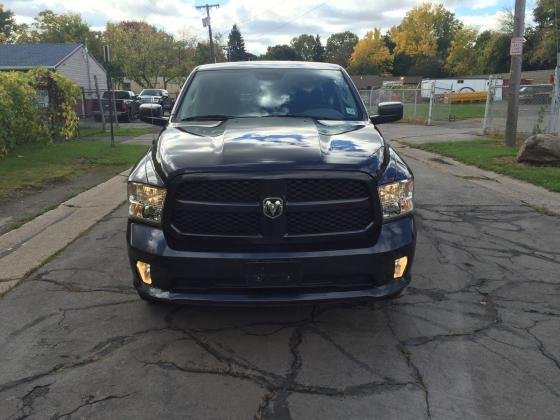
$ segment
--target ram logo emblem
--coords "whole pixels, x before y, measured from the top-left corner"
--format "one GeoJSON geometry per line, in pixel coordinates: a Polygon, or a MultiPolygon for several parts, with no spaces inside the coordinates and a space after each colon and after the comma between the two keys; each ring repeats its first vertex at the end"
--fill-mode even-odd
{"type": "Polygon", "coordinates": [[[267,198],[263,200],[263,214],[269,218],[274,219],[282,215],[283,211],[283,200],[280,198],[267,198]]]}

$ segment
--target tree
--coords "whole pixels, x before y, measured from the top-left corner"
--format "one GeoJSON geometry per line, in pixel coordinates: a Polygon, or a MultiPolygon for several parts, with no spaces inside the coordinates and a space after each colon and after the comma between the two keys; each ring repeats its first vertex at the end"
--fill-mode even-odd
{"type": "Polygon", "coordinates": [[[141,21],[124,21],[117,24],[107,24],[105,37],[111,48],[113,62],[120,67],[125,75],[144,87],[154,87],[160,77],[164,76],[169,65],[168,58],[172,38],[164,32],[158,30],[153,26],[141,21]]]}
{"type": "MultiPolygon", "coordinates": [[[[194,61],[195,65],[199,65],[213,63],[210,53],[209,41],[197,41],[194,54],[194,61]]],[[[221,42],[218,38],[214,38],[214,53],[216,58],[216,62],[222,62],[227,61],[223,51],[221,42]]]]}
{"type": "Polygon", "coordinates": [[[7,9],[5,11],[3,4],[0,3],[0,44],[8,42],[11,38],[12,34],[16,29],[16,25],[13,12],[7,9]]]}
{"type": "Polygon", "coordinates": [[[290,44],[291,46],[301,58],[299,58],[306,61],[312,61],[313,59],[315,45],[316,47],[317,39],[313,35],[307,34],[302,34],[292,39],[290,44]]]}
{"type": "Polygon", "coordinates": [[[296,50],[296,49],[289,45],[284,44],[282,45],[277,45],[267,48],[267,52],[260,58],[267,60],[294,61],[298,61],[303,59],[296,50]]]}
{"type": "Polygon", "coordinates": [[[392,58],[389,50],[386,46],[381,36],[379,29],[375,28],[373,31],[369,31],[356,45],[350,59],[349,70],[352,74],[382,74],[390,71],[392,64],[392,58]]]}
{"type": "Polygon", "coordinates": [[[510,35],[503,33],[492,31],[484,31],[478,35],[475,45],[477,60],[473,66],[478,68],[476,73],[494,74],[508,72],[510,65],[509,47],[510,45],[510,35]]]}
{"type": "Polygon", "coordinates": [[[472,64],[477,62],[478,56],[477,52],[475,48],[477,37],[477,33],[474,29],[463,28],[458,30],[451,44],[445,64],[445,69],[448,73],[456,75],[470,75],[478,73],[478,66],[472,64]]]}
{"type": "Polygon", "coordinates": [[[442,60],[436,57],[421,57],[416,59],[415,63],[412,65],[406,75],[413,76],[419,76],[431,78],[437,78],[446,76],[442,60]]]}
{"type": "Polygon", "coordinates": [[[402,21],[399,25],[390,29],[389,33],[391,38],[395,45],[394,54],[405,54],[416,59],[426,57],[437,57],[442,60],[445,58],[457,31],[462,27],[461,22],[456,19],[453,13],[447,10],[441,5],[436,5],[429,3],[425,3],[408,11],[402,21]]]}
{"type": "Polygon", "coordinates": [[[319,34],[317,34],[315,40],[315,44],[313,48],[312,55],[312,60],[316,62],[321,62],[325,61],[325,49],[322,45],[321,40],[319,34]]]}
{"type": "Polygon", "coordinates": [[[535,22],[535,27],[527,33],[527,42],[533,49],[526,51],[527,63],[530,65],[535,65],[541,68],[551,67],[556,65],[556,58],[557,48],[556,37],[557,35],[556,28],[560,27],[560,11],[556,14],[555,0],[537,0],[536,6],[533,10],[533,18],[535,22]]]}
{"type": "Polygon", "coordinates": [[[241,61],[246,60],[247,53],[246,53],[244,40],[236,24],[234,24],[228,38],[227,48],[228,52],[228,57],[229,61],[241,61]]]}
{"type": "Polygon", "coordinates": [[[32,24],[28,35],[31,41],[35,42],[54,43],[85,43],[89,37],[90,28],[87,23],[83,22],[79,14],[69,13],[59,15],[50,10],[40,11],[34,19],[34,23],[32,24]]]}
{"type": "Polygon", "coordinates": [[[326,43],[325,55],[328,62],[334,63],[347,68],[351,56],[355,46],[359,40],[358,36],[349,31],[336,33],[329,36],[326,43]]]}

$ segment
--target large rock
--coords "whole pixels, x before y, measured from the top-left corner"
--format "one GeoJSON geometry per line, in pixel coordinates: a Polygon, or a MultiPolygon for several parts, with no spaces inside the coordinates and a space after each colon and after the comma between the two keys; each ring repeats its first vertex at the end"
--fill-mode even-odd
{"type": "Polygon", "coordinates": [[[560,137],[547,134],[536,134],[526,139],[519,151],[517,155],[517,162],[542,163],[547,163],[560,164],[560,137]]]}

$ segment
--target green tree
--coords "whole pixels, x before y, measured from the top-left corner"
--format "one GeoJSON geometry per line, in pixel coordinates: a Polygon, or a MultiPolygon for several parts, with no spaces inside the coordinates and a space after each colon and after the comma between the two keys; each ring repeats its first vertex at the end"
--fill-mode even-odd
{"type": "MultiPolygon", "coordinates": [[[[212,58],[210,52],[209,41],[197,41],[194,54],[194,61],[195,65],[199,65],[213,63],[212,58]]],[[[219,42],[214,38],[214,53],[216,58],[216,62],[222,62],[226,61],[226,57],[221,46],[221,41],[219,42]]]]}
{"type": "Polygon", "coordinates": [[[312,55],[312,60],[316,62],[321,62],[325,61],[325,49],[322,45],[321,40],[319,35],[317,33],[315,40],[315,44],[313,48],[312,55]]]}
{"type": "Polygon", "coordinates": [[[475,30],[467,28],[463,28],[458,30],[453,41],[452,42],[445,63],[445,68],[448,73],[456,75],[470,75],[478,73],[478,66],[473,66],[473,63],[477,63],[478,55],[475,48],[477,37],[477,33],[475,30]]]}
{"type": "Polygon", "coordinates": [[[161,79],[165,85],[177,75],[177,64],[180,60],[178,54],[179,48],[172,36],[142,21],[124,21],[117,24],[107,24],[105,38],[111,47],[113,63],[128,77],[144,87],[154,87],[161,79]]]}
{"type": "Polygon", "coordinates": [[[314,54],[314,50],[317,43],[317,39],[313,35],[307,34],[302,34],[297,37],[294,37],[291,41],[290,45],[304,61],[313,61],[314,54]]]}
{"type": "Polygon", "coordinates": [[[510,45],[510,35],[504,33],[492,31],[484,31],[478,35],[475,45],[477,60],[472,67],[477,67],[476,73],[480,73],[491,74],[508,72],[510,65],[509,47],[510,45]]]}
{"type": "Polygon", "coordinates": [[[90,29],[87,23],[82,20],[80,15],[75,13],[57,14],[50,10],[46,10],[39,12],[30,28],[29,37],[34,42],[57,43],[84,43],[88,40],[90,29]]]}
{"type": "Polygon", "coordinates": [[[329,36],[326,43],[325,55],[328,62],[334,63],[347,68],[351,56],[355,46],[359,40],[358,36],[349,31],[336,33],[329,36]]]}
{"type": "Polygon", "coordinates": [[[5,11],[3,4],[0,3],[0,44],[5,43],[10,41],[12,35],[16,28],[16,25],[13,12],[7,9],[5,11]]]}
{"type": "MultiPolygon", "coordinates": [[[[536,65],[542,68],[556,66],[557,40],[557,33],[556,28],[560,28],[560,10],[556,14],[555,4],[555,0],[537,0],[536,6],[533,10],[533,18],[535,23],[535,27],[527,33],[527,43],[533,48],[527,49],[526,53],[527,63],[530,65],[536,65]]],[[[556,9],[558,7],[556,2],[556,9]]]]}
{"type": "Polygon", "coordinates": [[[297,61],[302,60],[302,58],[296,49],[289,45],[284,44],[282,45],[269,46],[266,53],[259,58],[267,60],[292,61],[297,61]]]}
{"type": "Polygon", "coordinates": [[[241,61],[246,60],[247,54],[245,49],[245,45],[244,40],[236,24],[234,24],[228,38],[227,48],[229,61],[241,61]]]}

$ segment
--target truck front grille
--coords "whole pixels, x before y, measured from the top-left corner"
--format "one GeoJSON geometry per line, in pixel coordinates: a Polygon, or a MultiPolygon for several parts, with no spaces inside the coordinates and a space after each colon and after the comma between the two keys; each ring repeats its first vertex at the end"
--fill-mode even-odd
{"type": "Polygon", "coordinates": [[[303,246],[314,243],[314,248],[321,249],[329,248],[329,243],[344,242],[349,246],[370,245],[375,239],[374,233],[378,224],[378,204],[373,181],[365,174],[329,174],[311,173],[305,177],[277,176],[250,177],[244,180],[237,177],[180,176],[173,180],[169,189],[164,215],[164,227],[171,236],[173,244],[181,248],[196,248],[196,244],[212,249],[236,249],[247,248],[263,250],[278,249],[283,246],[303,246]],[[268,218],[263,211],[263,200],[274,197],[283,201],[283,214],[276,218],[268,218]]]}

